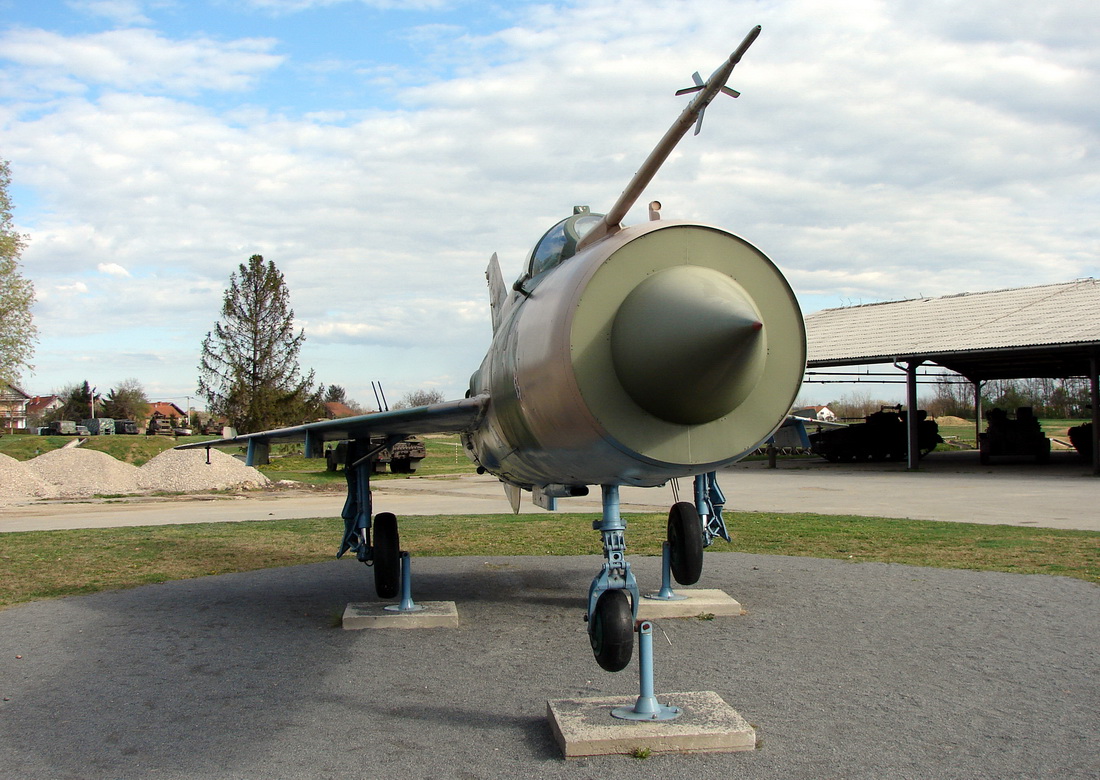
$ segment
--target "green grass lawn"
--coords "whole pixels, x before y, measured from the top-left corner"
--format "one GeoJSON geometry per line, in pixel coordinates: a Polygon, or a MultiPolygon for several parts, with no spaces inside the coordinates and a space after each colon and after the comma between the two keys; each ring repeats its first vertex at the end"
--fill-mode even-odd
{"type": "MultiPolygon", "coordinates": [[[[939,434],[945,439],[951,438],[959,443],[972,448],[976,447],[975,427],[972,420],[963,425],[949,425],[939,424],[939,434]]],[[[1044,434],[1051,438],[1055,438],[1068,443],[1068,428],[1083,424],[1089,420],[1055,419],[1044,419],[1039,421],[1044,434]]],[[[981,429],[985,430],[985,421],[981,429]]]]}
{"type": "MultiPolygon", "coordinates": [[[[181,444],[211,440],[211,436],[171,437],[138,435],[89,436],[81,448],[105,452],[118,460],[140,466],[165,450],[181,444]]],[[[275,444],[272,448],[271,464],[259,469],[273,481],[291,480],[320,485],[345,485],[344,472],[327,472],[324,458],[307,459],[302,456],[302,444],[285,445],[275,444]]],[[[458,435],[441,434],[422,437],[428,455],[420,462],[416,475],[425,476],[475,472],[475,466],[461,451],[458,435]]],[[[21,461],[28,460],[46,452],[63,447],[75,438],[71,436],[6,435],[0,438],[0,452],[21,461]]],[[[379,474],[372,479],[392,479],[409,478],[406,474],[393,475],[379,474]]],[[[244,454],[245,446],[222,448],[229,454],[244,454]]]]}
{"type": "MultiPolygon", "coordinates": [[[[344,526],[339,519],[292,520],[11,533],[0,533],[0,608],[35,600],[218,574],[332,560],[344,526]]],[[[1092,532],[990,525],[807,514],[729,513],[727,519],[734,543],[715,542],[713,552],[738,552],[834,558],[855,562],[876,561],[925,566],[1068,576],[1100,584],[1100,534],[1092,532]]],[[[599,536],[590,527],[597,515],[546,513],[534,515],[402,517],[402,547],[419,556],[489,555],[600,555],[599,536]]],[[[666,515],[627,515],[629,555],[659,555],[665,532],[666,515]]]]}
{"type": "MultiPolygon", "coordinates": [[[[89,436],[81,448],[104,452],[119,460],[140,466],[162,452],[178,445],[195,441],[202,441],[212,438],[208,436],[171,437],[136,435],[89,436]]],[[[0,453],[22,461],[28,460],[49,451],[62,448],[76,437],[65,436],[5,435],[0,440],[0,453]]]]}
{"type": "MultiPolygon", "coordinates": [[[[324,458],[308,459],[301,455],[302,449],[300,445],[275,445],[272,452],[270,465],[258,467],[272,481],[289,480],[318,485],[345,485],[344,471],[328,472],[324,458]]],[[[415,475],[403,474],[374,474],[370,479],[406,479],[412,476],[434,476],[475,473],[476,467],[461,450],[459,436],[452,434],[435,434],[418,437],[425,445],[427,455],[419,464],[415,475]]]]}

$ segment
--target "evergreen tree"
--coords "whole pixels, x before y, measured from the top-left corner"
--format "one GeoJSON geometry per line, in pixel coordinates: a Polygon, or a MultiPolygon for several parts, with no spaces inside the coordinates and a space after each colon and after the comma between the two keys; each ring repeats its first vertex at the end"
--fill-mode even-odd
{"type": "Polygon", "coordinates": [[[26,236],[17,233],[13,227],[10,198],[8,192],[11,179],[9,166],[6,161],[0,161],[0,381],[17,383],[23,369],[31,367],[29,362],[37,339],[37,332],[33,322],[31,308],[34,301],[34,288],[32,283],[21,275],[19,261],[22,252],[26,245],[26,236]]]}
{"type": "Polygon", "coordinates": [[[301,377],[298,358],[305,336],[304,331],[295,332],[293,326],[294,313],[289,307],[289,293],[282,274],[271,261],[265,263],[261,255],[253,255],[230,276],[230,284],[224,295],[221,319],[204,339],[199,369],[198,394],[204,398],[211,413],[224,418],[240,432],[254,432],[306,421],[317,417],[321,391],[312,388],[314,373],[301,377]]]}

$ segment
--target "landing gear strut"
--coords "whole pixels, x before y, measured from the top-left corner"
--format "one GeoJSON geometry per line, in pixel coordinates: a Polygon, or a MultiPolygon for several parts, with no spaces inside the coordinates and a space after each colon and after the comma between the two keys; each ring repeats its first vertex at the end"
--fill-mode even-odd
{"type": "Polygon", "coordinates": [[[613,672],[620,671],[629,664],[633,650],[633,629],[639,601],[638,586],[629,564],[625,559],[625,523],[621,517],[619,503],[619,490],[617,485],[602,485],[603,518],[593,524],[594,530],[600,531],[603,539],[605,562],[601,571],[591,583],[587,615],[589,638],[597,662],[603,669],[613,672]]]}
{"type": "Polygon", "coordinates": [[[372,446],[368,440],[354,440],[348,442],[345,471],[347,486],[347,497],[341,515],[345,524],[344,536],[336,558],[342,557],[347,551],[354,551],[358,560],[374,568],[375,587],[380,598],[389,599],[396,597],[401,589],[402,566],[397,519],[392,513],[380,513],[372,519],[372,503],[370,485],[371,458],[381,449],[394,443],[401,437],[388,437],[385,444],[372,446]]]}

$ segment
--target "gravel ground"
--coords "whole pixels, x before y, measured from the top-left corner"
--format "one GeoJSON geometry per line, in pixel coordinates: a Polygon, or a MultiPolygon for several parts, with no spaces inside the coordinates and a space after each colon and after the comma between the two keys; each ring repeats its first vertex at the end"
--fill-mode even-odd
{"type": "Polygon", "coordinates": [[[139,492],[138,479],[139,469],[135,466],[118,460],[103,452],[73,448],[63,448],[44,453],[24,463],[25,468],[45,481],[57,486],[61,497],[90,497],[97,494],[111,495],[120,494],[130,494],[139,492]]]}
{"type": "Polygon", "coordinates": [[[267,485],[270,481],[263,474],[232,457],[216,450],[211,450],[208,463],[206,452],[195,450],[188,451],[168,450],[158,455],[139,468],[120,461],[102,452],[77,448],[64,448],[51,451],[24,462],[0,454],[0,498],[34,498],[38,497],[85,498],[97,495],[123,495],[150,492],[197,492],[238,488],[249,489],[267,485]]]}
{"type": "Polygon", "coordinates": [[[212,449],[207,451],[197,450],[166,450],[143,465],[140,469],[139,483],[142,489],[149,491],[188,492],[234,488],[255,488],[269,484],[269,479],[256,469],[245,465],[239,460],[225,453],[212,449]]]}
{"type": "Polygon", "coordinates": [[[57,488],[44,480],[38,474],[27,469],[23,463],[5,454],[0,454],[0,498],[32,498],[55,497],[58,493],[57,488]]]}
{"type": "MultiPolygon", "coordinates": [[[[0,613],[0,778],[431,778],[605,778],[624,773],[637,778],[747,779],[896,778],[1096,778],[1100,760],[1100,588],[1074,579],[725,553],[708,554],[702,587],[720,587],[742,602],[748,613],[735,619],[659,621],[655,641],[656,691],[714,690],[758,728],[759,749],[748,753],[562,760],[545,718],[545,699],[637,694],[637,660],[621,674],[602,673],[593,662],[581,619],[584,592],[599,563],[595,557],[432,558],[413,561],[416,600],[456,600],[462,627],[412,631],[343,631],[333,627],[346,602],[365,600],[370,573],[353,560],[229,575],[20,606],[0,613]]],[[[633,559],[644,591],[659,583],[657,558],[633,559]]]]}

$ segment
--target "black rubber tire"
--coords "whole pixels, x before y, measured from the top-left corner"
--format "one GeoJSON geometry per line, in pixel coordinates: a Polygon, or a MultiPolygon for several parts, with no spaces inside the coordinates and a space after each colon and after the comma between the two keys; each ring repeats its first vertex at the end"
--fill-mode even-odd
{"type": "Polygon", "coordinates": [[[702,574],[703,560],[703,545],[701,521],[694,505],[688,502],[678,502],[671,508],[668,519],[667,536],[670,546],[670,560],[673,577],[680,585],[692,585],[698,582],[702,574]]]}
{"type": "Polygon", "coordinates": [[[376,590],[379,598],[388,599],[396,597],[400,590],[401,569],[400,564],[400,545],[396,515],[387,512],[377,514],[374,519],[373,528],[373,566],[376,590]]]}
{"type": "Polygon", "coordinates": [[[633,648],[633,616],[629,598],[623,589],[605,590],[597,601],[595,609],[590,619],[589,636],[595,658],[600,667],[609,672],[618,672],[625,668],[631,660],[633,648]]]}

